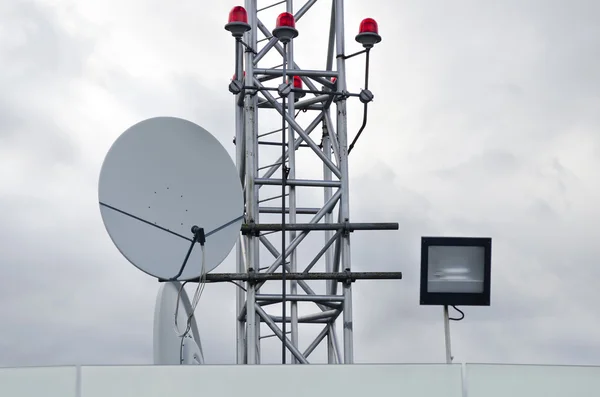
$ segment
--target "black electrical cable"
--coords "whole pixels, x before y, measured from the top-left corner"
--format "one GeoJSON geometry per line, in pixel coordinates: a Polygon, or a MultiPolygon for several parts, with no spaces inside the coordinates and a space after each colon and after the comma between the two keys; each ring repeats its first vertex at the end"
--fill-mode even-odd
{"type": "MultiPolygon", "coordinates": [[[[286,95],[282,95],[282,149],[281,147],[282,163],[281,167],[282,175],[282,195],[281,244],[281,256],[282,278],[282,360],[282,364],[286,364],[286,352],[285,339],[287,322],[286,321],[286,300],[287,296],[286,292],[286,266],[285,261],[286,239],[285,227],[286,221],[286,210],[285,212],[286,203],[285,199],[286,195],[286,180],[287,176],[286,163],[286,122],[285,118],[286,112],[286,95]]],[[[283,43],[283,64],[282,68],[283,84],[287,84],[286,77],[287,49],[287,43],[283,43]]]]}
{"type": "Polygon", "coordinates": [[[449,317],[449,320],[454,321],[459,321],[463,320],[465,316],[464,312],[457,308],[456,306],[452,305],[451,307],[455,310],[459,312],[461,315],[461,317],[457,318],[455,318],[449,317]]]}
{"type": "Polygon", "coordinates": [[[176,280],[180,277],[183,272],[191,254],[194,247],[197,242],[199,242],[201,246],[204,246],[206,240],[205,236],[204,229],[197,226],[193,226],[191,230],[194,236],[179,271],[171,280],[176,280]]]}
{"type": "MultiPolygon", "coordinates": [[[[368,104],[369,103],[365,103],[363,110],[363,119],[362,124],[357,134],[351,143],[348,148],[348,153],[349,155],[367,124],[368,104]]],[[[370,49],[365,50],[366,54],[365,78],[365,90],[368,90],[369,81],[370,49]]]]}

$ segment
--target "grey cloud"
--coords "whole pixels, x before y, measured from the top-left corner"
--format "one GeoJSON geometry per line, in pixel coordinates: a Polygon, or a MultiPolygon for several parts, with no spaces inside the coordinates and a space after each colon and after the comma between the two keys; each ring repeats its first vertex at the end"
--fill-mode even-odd
{"type": "Polygon", "coordinates": [[[68,84],[81,77],[87,56],[90,54],[93,42],[68,32],[61,24],[53,9],[35,3],[21,2],[13,2],[3,13],[6,23],[6,28],[12,32],[0,42],[0,58],[11,61],[4,63],[0,84],[3,88],[0,97],[0,124],[2,128],[0,135],[4,150],[13,147],[26,147],[28,156],[39,164],[55,158],[59,161],[74,162],[78,154],[73,142],[62,130],[64,126],[57,121],[57,113],[62,101],[69,95],[68,84]],[[37,114],[35,118],[28,116],[33,113],[37,114]]]}
{"type": "MultiPolygon", "coordinates": [[[[600,325],[595,312],[598,247],[593,238],[599,213],[593,209],[598,185],[577,173],[557,142],[576,128],[596,131],[599,120],[596,108],[598,77],[596,2],[551,3],[447,4],[371,2],[368,8],[355,3],[348,7],[348,24],[367,11],[379,20],[384,41],[373,55],[373,85],[378,101],[373,104],[368,131],[351,157],[352,220],[357,221],[399,221],[399,232],[358,232],[353,235],[353,267],[357,270],[401,270],[404,280],[354,284],[355,349],[357,362],[443,361],[442,309],[418,306],[419,246],[421,235],[449,234],[488,235],[494,238],[493,296],[491,308],[466,308],[466,321],[452,324],[454,350],[458,361],[597,363],[598,337],[592,333],[600,325]]],[[[66,87],[84,82],[99,88],[128,112],[132,121],[165,113],[191,119],[213,131],[230,150],[233,132],[232,97],[226,90],[233,53],[216,56],[194,71],[182,54],[180,67],[155,80],[138,76],[115,60],[95,58],[103,72],[93,75],[86,62],[101,34],[89,41],[82,33],[68,31],[53,10],[23,3],[12,7],[2,17],[16,23],[14,42],[0,44],[4,64],[0,100],[0,118],[3,164],[22,164],[20,185],[3,173],[4,188],[0,200],[0,257],[4,276],[0,281],[0,329],[0,365],[150,363],[152,354],[152,318],[157,282],[137,271],[119,255],[102,228],[95,195],[95,180],[89,180],[77,143],[64,133],[69,103],[79,97],[66,87]]],[[[197,313],[207,359],[215,364],[235,362],[234,285],[208,285],[197,313]]],[[[126,3],[117,22],[144,36],[163,11],[169,14],[157,32],[166,37],[179,37],[180,48],[221,53],[224,40],[206,40],[201,49],[194,45],[221,24],[216,11],[208,11],[206,24],[199,26],[191,11],[148,10],[134,22],[126,3]]],[[[281,348],[275,339],[265,340],[265,361],[276,362],[281,348]]],[[[311,237],[302,245],[301,256],[306,259],[321,236],[311,237]]],[[[157,38],[153,50],[173,57],[172,49],[157,38]]],[[[233,271],[232,255],[219,269],[233,271]]],[[[278,119],[266,117],[260,127],[273,123],[278,119]]],[[[589,147],[600,147],[591,133],[589,147]]],[[[269,265],[274,258],[264,252],[264,261],[269,265]]],[[[322,349],[315,357],[324,360],[322,349]]],[[[589,161],[596,166],[599,155],[589,161]]]]}

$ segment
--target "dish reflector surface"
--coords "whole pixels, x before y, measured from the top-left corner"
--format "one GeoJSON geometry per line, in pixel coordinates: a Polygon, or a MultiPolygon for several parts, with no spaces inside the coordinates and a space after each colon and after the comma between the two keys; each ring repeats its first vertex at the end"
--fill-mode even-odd
{"type": "MultiPolygon", "coordinates": [[[[179,273],[194,236],[191,230],[192,226],[203,228],[206,236],[206,255],[205,272],[210,272],[226,258],[239,236],[243,215],[243,194],[237,170],[229,155],[216,138],[200,126],[182,119],[170,117],[158,117],[145,120],[129,128],[114,143],[107,154],[101,169],[99,184],[99,198],[101,215],[108,233],[120,252],[136,267],[148,274],[161,279],[171,279],[179,273]]],[[[179,280],[187,280],[201,276],[201,247],[196,243],[179,280]]]]}

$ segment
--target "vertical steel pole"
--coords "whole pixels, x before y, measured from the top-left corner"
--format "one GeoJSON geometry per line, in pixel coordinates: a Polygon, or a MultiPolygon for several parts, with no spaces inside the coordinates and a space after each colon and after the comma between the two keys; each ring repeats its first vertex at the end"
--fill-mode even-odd
{"type": "MultiPolygon", "coordinates": [[[[349,222],[349,180],[347,123],[346,98],[341,98],[337,102],[337,134],[340,150],[340,159],[341,185],[342,195],[340,201],[340,222],[349,222]]],[[[338,91],[346,91],[345,52],[344,25],[344,0],[336,0],[335,10],[336,32],[336,46],[338,77],[338,91]]],[[[344,347],[344,363],[349,364],[353,363],[353,329],[352,306],[352,287],[351,283],[345,283],[343,289],[344,298],[343,319],[343,323],[344,335],[343,339],[344,347]]],[[[350,245],[350,237],[349,233],[345,233],[341,238],[341,265],[344,270],[351,270],[350,245]]]]}
{"type": "MultiPolygon", "coordinates": [[[[254,103],[255,108],[254,129],[256,138],[254,140],[254,154],[255,152],[254,161],[254,175],[258,178],[259,160],[259,154],[258,133],[259,129],[258,124],[258,111],[257,102],[254,103]]],[[[260,334],[261,322],[258,313],[255,315],[257,320],[255,323],[256,333],[255,337],[256,353],[256,363],[260,365],[261,359],[261,353],[260,355],[261,340],[260,334]]],[[[254,204],[255,222],[259,222],[260,215],[259,210],[259,186],[255,186],[254,204]]],[[[253,268],[258,271],[260,262],[260,257],[259,253],[260,241],[258,237],[255,237],[256,242],[255,243],[256,247],[253,268]]],[[[256,47],[257,41],[255,35],[252,49],[256,47]]],[[[260,286],[255,289],[255,294],[260,294],[260,286]]],[[[255,101],[257,101],[256,97],[255,95],[255,101]]]]}
{"type": "MultiPolygon", "coordinates": [[[[257,172],[255,159],[257,155],[255,149],[257,132],[255,128],[256,96],[246,90],[244,101],[244,110],[246,145],[245,149],[246,169],[246,188],[245,192],[246,202],[246,214],[249,222],[256,222],[258,217],[258,201],[257,197],[258,193],[254,182],[257,172]]],[[[255,286],[247,282],[246,311],[246,351],[248,364],[257,364],[257,346],[258,336],[256,330],[257,318],[255,308],[256,295],[255,286]]],[[[245,0],[249,23],[252,28],[246,35],[247,42],[253,49],[256,45],[256,0],[245,0]]],[[[248,261],[246,271],[254,270],[258,268],[259,239],[249,234],[247,238],[247,249],[248,261]]],[[[254,54],[250,51],[245,51],[246,85],[254,85],[253,60],[254,54]]]]}
{"type": "Polygon", "coordinates": [[[451,346],[450,332],[450,328],[449,309],[447,305],[444,305],[443,309],[444,317],[444,325],[445,341],[446,359],[446,363],[451,365],[452,361],[451,346]]]}
{"type": "MultiPolygon", "coordinates": [[[[292,126],[288,124],[288,164],[289,170],[288,179],[296,179],[295,148],[295,132],[292,126]]],[[[290,301],[290,324],[291,340],[293,347],[298,348],[298,305],[297,301],[290,301]]],[[[288,203],[289,209],[288,220],[290,224],[296,223],[296,186],[288,186],[288,203]]],[[[289,81],[293,83],[293,79],[294,51],[293,39],[287,45],[287,65],[289,65],[289,81]]],[[[288,96],[287,102],[288,106],[287,112],[290,117],[294,119],[295,109],[295,95],[292,91],[288,96]]],[[[297,272],[297,250],[292,250],[290,257],[290,268],[291,272],[297,272]]],[[[290,283],[290,295],[297,295],[297,281],[292,280],[290,283]]],[[[293,0],[286,0],[286,12],[293,13],[293,0]]],[[[296,231],[289,231],[289,241],[293,241],[296,237],[296,231]]],[[[298,364],[297,358],[292,355],[292,364],[298,364]]]]}
{"type": "MultiPolygon", "coordinates": [[[[334,349],[332,333],[336,331],[334,325],[329,325],[327,335],[327,347],[328,363],[331,364],[335,363],[336,358],[334,349]]],[[[323,121],[323,137],[322,142],[323,150],[327,158],[331,159],[331,146],[329,132],[327,129],[327,124],[323,121]]],[[[329,247],[324,255],[325,261],[326,272],[333,272],[333,256],[332,247],[329,247]]],[[[327,165],[323,163],[323,170],[324,180],[328,181],[332,180],[332,175],[331,171],[327,165]]],[[[332,187],[324,187],[324,203],[328,202],[332,196],[332,187]]],[[[331,210],[325,214],[325,223],[333,223],[333,215],[331,210]]],[[[332,294],[332,285],[333,281],[326,281],[326,294],[332,294]]],[[[333,233],[332,231],[325,231],[325,242],[329,241],[333,233]]],[[[329,113],[329,109],[323,111],[329,113]]]]}
{"type": "MultiPolygon", "coordinates": [[[[242,185],[245,183],[245,169],[244,165],[245,157],[245,144],[244,127],[243,123],[244,117],[244,108],[238,105],[238,97],[234,96],[235,116],[236,162],[242,185]]],[[[246,350],[245,335],[245,322],[240,317],[243,310],[246,297],[245,291],[240,288],[236,288],[236,360],[237,364],[241,364],[245,363],[246,350]]],[[[242,273],[246,272],[246,264],[242,250],[243,238],[241,235],[236,244],[236,266],[237,272],[242,273]]]]}
{"type": "MultiPolygon", "coordinates": [[[[234,95],[235,122],[236,161],[236,163],[240,180],[243,187],[245,184],[245,147],[244,120],[244,108],[238,104],[238,95],[234,95]]],[[[241,314],[243,310],[246,297],[245,291],[238,287],[236,290],[236,360],[237,364],[241,364],[245,363],[246,353],[246,342],[245,321],[240,318],[241,314]]],[[[243,46],[240,42],[236,40],[235,57],[236,62],[235,69],[235,78],[239,80],[243,80],[243,46]]],[[[243,238],[241,235],[236,244],[236,266],[237,272],[242,273],[246,271],[246,264],[242,250],[243,238]]]]}
{"type": "MultiPolygon", "coordinates": [[[[330,25],[326,63],[326,70],[333,70],[333,60],[334,56],[336,27],[335,12],[335,0],[332,0],[331,6],[330,25]]],[[[332,364],[337,362],[335,333],[337,332],[333,323],[328,326],[327,343],[327,349],[328,363],[332,364]]],[[[329,131],[327,127],[327,121],[330,117],[330,108],[324,110],[325,114],[323,118],[323,150],[328,159],[331,159],[331,153],[332,149],[331,142],[331,135],[334,131],[329,131]]],[[[333,272],[333,252],[331,246],[325,254],[326,272],[333,272]]],[[[332,171],[323,163],[323,169],[324,181],[332,180],[332,171]]],[[[332,190],[329,186],[324,189],[324,203],[328,202],[331,198],[332,194],[332,190]]],[[[333,223],[333,212],[331,209],[325,216],[325,223],[333,223]]],[[[326,294],[333,294],[333,281],[328,281],[326,285],[326,294]]],[[[328,241],[332,233],[328,231],[325,234],[325,241],[328,241]]]]}

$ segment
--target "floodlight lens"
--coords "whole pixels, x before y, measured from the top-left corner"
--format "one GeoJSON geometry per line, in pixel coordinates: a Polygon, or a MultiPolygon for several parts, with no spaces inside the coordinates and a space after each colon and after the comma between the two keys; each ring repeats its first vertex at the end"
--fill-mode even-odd
{"type": "Polygon", "coordinates": [[[427,292],[432,293],[482,293],[484,290],[484,278],[485,248],[478,246],[430,246],[428,249],[428,261],[427,292]]]}

